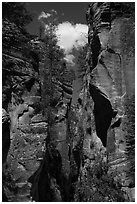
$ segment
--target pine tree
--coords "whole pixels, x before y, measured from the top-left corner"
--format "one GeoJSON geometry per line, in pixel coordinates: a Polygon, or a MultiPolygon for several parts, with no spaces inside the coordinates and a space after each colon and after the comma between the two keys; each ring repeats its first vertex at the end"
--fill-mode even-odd
{"type": "Polygon", "coordinates": [[[64,50],[59,47],[57,43],[58,41],[56,34],[57,21],[56,23],[56,21],[52,19],[52,21],[48,21],[48,25],[46,25],[45,33],[44,34],[44,38],[42,39],[43,43],[42,54],[42,63],[44,63],[43,83],[42,88],[42,101],[43,106],[44,114],[49,115],[51,115],[47,113],[52,111],[50,111],[50,105],[55,101],[59,100],[60,95],[57,90],[56,86],[54,82],[58,81],[62,83],[66,82],[71,84],[74,79],[73,72],[73,71],[68,69],[65,59],[64,60],[65,56],[64,50]]]}
{"type": "Polygon", "coordinates": [[[88,44],[86,44],[86,45],[80,48],[79,48],[77,60],[78,69],[77,73],[78,71],[78,77],[80,81],[82,84],[82,86],[84,81],[83,80],[86,73],[87,67],[86,59],[88,48],[88,44]]]}

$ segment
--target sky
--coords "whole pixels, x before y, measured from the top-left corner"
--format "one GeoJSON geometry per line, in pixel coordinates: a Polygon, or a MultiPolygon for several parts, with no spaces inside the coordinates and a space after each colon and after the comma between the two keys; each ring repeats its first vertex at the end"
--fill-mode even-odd
{"type": "MultiPolygon", "coordinates": [[[[58,43],[61,47],[65,49],[66,53],[70,52],[73,46],[77,47],[79,46],[83,46],[87,40],[87,35],[88,29],[86,23],[85,13],[88,7],[89,2],[27,2],[26,5],[27,8],[34,16],[32,23],[27,26],[28,30],[30,33],[35,35],[39,35],[39,30],[41,22],[42,23],[46,25],[49,19],[58,18],[58,26],[57,33],[56,33],[59,38],[59,42],[58,43]]],[[[71,57],[70,55],[69,58],[71,57]]]]}
{"type": "MultiPolygon", "coordinates": [[[[57,31],[56,29],[56,34],[58,37],[58,45],[62,48],[64,49],[66,55],[65,58],[68,64],[73,67],[74,71],[75,69],[76,71],[77,67],[74,60],[75,58],[74,49],[72,54],[72,49],[74,48],[78,50],[80,46],[81,47],[84,46],[87,42],[88,26],[87,28],[85,13],[88,7],[89,3],[87,2],[27,2],[26,4],[26,8],[34,15],[32,23],[27,26],[28,31],[32,34],[37,35],[39,35],[39,29],[41,24],[44,25],[46,31],[48,21],[51,19],[57,18],[58,22],[57,31]]],[[[73,99],[74,103],[75,103],[79,93],[80,85],[78,81],[78,79],[76,79],[73,84],[74,92],[73,96],[74,95],[73,99]]]]}
{"type": "Polygon", "coordinates": [[[30,32],[34,34],[38,34],[38,31],[39,23],[37,20],[37,19],[41,12],[43,12],[47,13],[51,10],[54,9],[57,13],[59,17],[59,21],[62,22],[69,21],[67,22],[72,22],[75,24],[77,23],[86,24],[85,13],[85,12],[87,8],[89,3],[87,2],[27,2],[26,5],[27,9],[32,13],[33,13],[35,17],[33,22],[29,27],[30,32]]]}

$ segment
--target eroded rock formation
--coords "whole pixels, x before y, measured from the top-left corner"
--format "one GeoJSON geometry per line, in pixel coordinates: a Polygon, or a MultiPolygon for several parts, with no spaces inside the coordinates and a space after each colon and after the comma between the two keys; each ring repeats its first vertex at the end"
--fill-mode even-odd
{"type": "MultiPolygon", "coordinates": [[[[130,161],[126,155],[127,148],[126,144],[127,140],[126,137],[128,126],[125,130],[125,122],[129,116],[127,115],[126,106],[128,98],[134,98],[134,94],[135,85],[134,76],[135,72],[134,67],[134,15],[131,14],[129,10],[129,5],[134,10],[134,4],[114,3],[91,3],[86,15],[89,28],[88,39],[89,47],[87,55],[87,69],[84,78],[84,86],[80,96],[81,102],[79,109],[79,119],[83,132],[83,145],[82,149],[83,155],[87,158],[85,164],[81,169],[82,175],[80,180],[86,182],[86,176],[88,173],[88,168],[92,168],[93,176],[91,172],[91,182],[94,180],[93,184],[95,188],[86,188],[93,193],[90,194],[95,195],[100,192],[98,192],[99,187],[94,179],[94,169],[98,161],[101,165],[101,160],[104,162],[105,157],[108,165],[107,176],[109,177],[110,173],[116,173],[115,180],[120,181],[120,185],[119,194],[121,197],[110,198],[109,195],[108,201],[117,199],[122,201],[127,200],[134,201],[134,189],[129,187],[135,178],[127,179],[127,173],[130,161]],[[97,154],[101,158],[100,163],[97,154]],[[124,34],[128,32],[128,37],[124,34]],[[99,91],[101,87],[103,91],[99,91]],[[113,111],[114,108],[118,111],[113,111]],[[129,24],[131,25],[129,30],[129,24]]],[[[99,194],[105,202],[107,198],[101,196],[99,193],[97,197],[89,195],[84,201],[99,201],[99,194]]],[[[76,201],[82,201],[79,192],[76,201]]],[[[104,182],[104,189],[105,187],[105,180],[104,182]]],[[[134,159],[134,153],[132,155],[134,159]]],[[[100,178],[100,184],[101,182],[101,176],[100,178]]]]}

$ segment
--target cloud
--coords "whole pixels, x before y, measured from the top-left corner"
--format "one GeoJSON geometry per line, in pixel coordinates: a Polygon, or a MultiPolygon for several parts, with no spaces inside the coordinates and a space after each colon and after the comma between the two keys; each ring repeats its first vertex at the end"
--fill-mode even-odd
{"type": "Polygon", "coordinates": [[[45,18],[46,19],[50,17],[52,17],[56,15],[57,15],[57,11],[56,11],[53,9],[48,12],[50,13],[45,13],[43,10],[41,13],[38,17],[38,20],[42,19],[40,18],[45,18]]]}
{"type": "Polygon", "coordinates": [[[58,37],[58,45],[63,48],[64,48],[66,52],[71,52],[71,51],[73,47],[78,48],[80,46],[84,46],[87,42],[87,37],[88,29],[87,25],[83,24],[74,24],[76,25],[69,23],[71,22],[64,22],[58,25],[56,33],[58,37]]]}
{"type": "MultiPolygon", "coordinates": [[[[58,38],[58,45],[65,50],[65,54],[66,54],[65,60],[73,66],[74,66],[75,63],[72,61],[76,58],[72,54],[71,52],[73,48],[74,48],[78,49],[80,46],[84,46],[87,42],[88,26],[85,24],[73,24],[69,22],[63,22],[58,25],[56,29],[56,34],[58,38]]],[[[44,26],[45,27],[45,31],[47,32],[49,27],[50,21],[54,20],[57,15],[57,12],[53,9],[48,12],[50,13],[44,13],[46,12],[42,11],[38,18],[44,26]],[[46,21],[43,20],[46,19],[46,21]]],[[[63,12],[62,15],[64,15],[63,12]]]]}
{"type": "Polygon", "coordinates": [[[39,16],[38,15],[38,20],[40,20],[42,18],[48,18],[52,15],[49,13],[45,13],[43,10],[39,16]]]}
{"type": "Polygon", "coordinates": [[[60,24],[59,24],[57,28],[56,33],[58,37],[58,45],[65,50],[66,55],[65,60],[73,66],[75,65],[74,61],[75,57],[71,52],[73,48],[74,48],[78,49],[79,47],[84,46],[87,42],[88,26],[85,24],[75,24],[75,25],[69,22],[64,22],[60,24]]]}

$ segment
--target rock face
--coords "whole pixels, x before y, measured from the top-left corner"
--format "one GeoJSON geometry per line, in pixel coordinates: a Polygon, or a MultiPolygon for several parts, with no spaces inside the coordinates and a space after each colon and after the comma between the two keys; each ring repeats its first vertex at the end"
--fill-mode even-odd
{"type": "MultiPolygon", "coordinates": [[[[134,201],[134,195],[129,192],[134,190],[134,176],[127,180],[127,174],[129,167],[129,163],[134,163],[134,153],[132,153],[132,159],[129,161],[129,155],[127,155],[127,131],[131,133],[131,126],[125,126],[125,122],[131,113],[131,115],[133,114],[132,120],[130,116],[129,124],[134,125],[134,107],[131,112],[132,113],[127,112],[127,101],[134,97],[134,78],[133,81],[132,88],[129,88],[127,81],[132,79],[134,75],[134,42],[133,42],[125,55],[122,47],[128,42],[128,37],[122,34],[126,32],[126,30],[121,32],[121,27],[123,30],[123,22],[125,26],[125,29],[129,26],[129,22],[134,25],[134,21],[131,14],[123,14],[121,8],[126,6],[124,4],[94,3],[90,5],[90,6],[87,12],[87,20],[89,27],[89,34],[88,36],[89,48],[87,56],[87,68],[84,79],[84,86],[78,101],[83,101],[79,103],[79,121],[83,134],[83,144],[82,151],[84,159],[84,164],[81,168],[81,184],[78,185],[79,190],[76,194],[76,201],[121,201],[127,200],[134,201]],[[103,179],[106,175],[108,178],[108,182],[113,177],[115,181],[122,180],[118,183],[121,187],[117,190],[120,196],[118,196],[114,189],[115,184],[107,187],[106,180],[103,179]],[[130,63],[132,64],[132,68],[130,69],[122,62],[131,51],[132,53],[129,58],[130,63]],[[131,78],[126,78],[126,72],[130,72],[131,78]],[[104,191],[104,196],[98,192],[100,188],[104,191]],[[80,197],[85,193],[85,200],[80,197]],[[107,170],[105,175],[104,162],[107,170]],[[97,171],[100,176],[100,180],[98,180],[97,171]],[[100,186],[102,181],[104,184],[103,188],[100,186]],[[107,148],[105,149],[106,144],[105,139],[107,139],[107,148]],[[109,193],[105,189],[112,189],[109,193]],[[130,94],[128,93],[128,89],[130,89],[130,94]],[[128,22],[126,26],[125,21],[128,22]],[[114,112],[111,110],[116,109],[114,112]],[[100,137],[101,141],[97,138],[100,137]],[[125,195],[124,190],[126,191],[126,195],[125,195]],[[107,112],[113,114],[107,114],[107,112]],[[88,190],[84,190],[85,187],[88,190]],[[85,192],[91,192],[88,194],[85,192]],[[109,122],[107,126],[107,121],[109,122]],[[132,185],[132,190],[130,189],[132,185]]],[[[130,33],[131,37],[134,41],[134,26],[132,26],[132,30],[130,27],[130,33]]],[[[134,137],[132,131],[130,141],[134,142],[134,137]]]]}
{"type": "MultiPolygon", "coordinates": [[[[115,172],[117,174],[114,178],[115,181],[121,179],[120,186],[121,184],[121,189],[126,194],[124,198],[118,198],[115,194],[114,202],[116,197],[119,199],[117,200],[124,199],[130,201],[134,201],[134,184],[132,187],[132,194],[129,185],[134,182],[134,176],[127,180],[127,172],[129,167],[129,163],[134,160],[134,154],[133,152],[131,161],[127,155],[127,133],[130,128],[130,124],[127,128],[126,123],[130,114],[134,115],[133,110],[131,113],[127,112],[127,101],[134,97],[135,85],[134,49],[134,18],[128,9],[129,5],[134,10],[134,4],[125,5],[122,3],[91,3],[87,12],[87,21],[89,28],[88,38],[89,48],[87,56],[87,69],[84,80],[85,84],[81,93],[80,97],[82,100],[82,106],[80,106],[80,113],[79,117],[82,121],[83,135],[83,150],[84,158],[86,155],[87,161],[82,169],[81,167],[83,179],[86,179],[85,174],[88,168],[94,169],[99,160],[95,153],[96,151],[104,161],[106,153],[107,155],[108,174],[115,172]],[[106,99],[108,95],[110,102],[109,104],[105,103],[102,106],[101,97],[97,97],[99,91],[106,99]],[[111,103],[111,109],[118,109],[114,112],[113,117],[108,114],[103,119],[103,114],[107,114],[111,103]],[[103,141],[107,138],[107,148],[105,150],[106,142],[103,141]],[[128,8],[123,13],[122,8],[128,8]],[[94,153],[94,157],[89,156],[94,153]],[[98,137],[100,137],[101,141],[97,142],[99,140],[98,137]],[[107,120],[109,120],[107,128],[107,120]],[[99,142],[103,143],[103,146],[99,142]]],[[[89,201],[100,201],[98,196],[98,200],[92,195],[89,201]]],[[[95,196],[97,192],[95,182],[95,189],[90,189],[95,196]]],[[[128,122],[134,124],[134,120],[128,122]]],[[[110,198],[104,201],[109,201],[112,199],[110,198]]],[[[84,201],[79,198],[77,201],[84,201]]],[[[132,142],[135,139],[131,138],[132,142]]],[[[105,196],[101,199],[105,199],[105,196]]]]}

